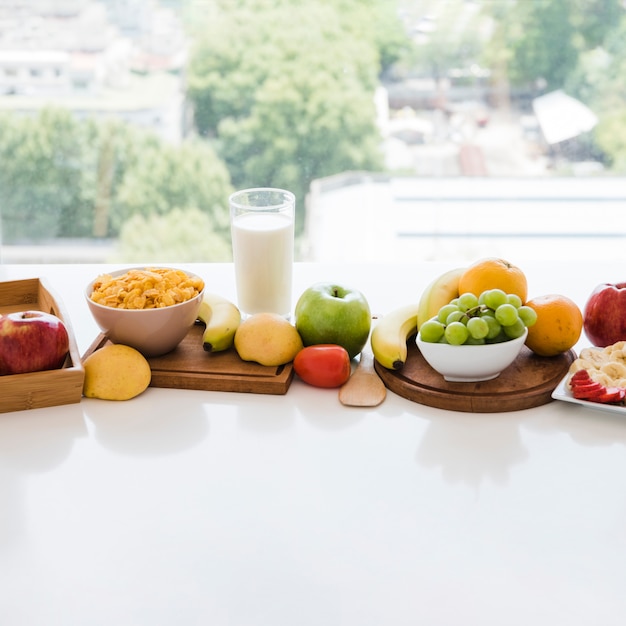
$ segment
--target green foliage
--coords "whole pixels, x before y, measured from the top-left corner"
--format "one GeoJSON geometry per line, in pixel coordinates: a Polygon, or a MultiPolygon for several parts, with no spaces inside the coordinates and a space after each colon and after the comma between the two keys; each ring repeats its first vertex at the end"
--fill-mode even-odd
{"type": "Polygon", "coordinates": [[[181,209],[198,209],[207,214],[214,230],[224,233],[229,226],[227,198],[232,191],[227,170],[206,142],[190,141],[178,146],[170,146],[151,141],[144,142],[141,151],[135,154],[133,167],[128,169],[116,192],[111,212],[111,224],[114,231],[118,231],[129,216],[140,215],[145,217],[166,215],[175,207],[181,209]]]}
{"type": "Polygon", "coordinates": [[[268,81],[257,91],[257,100],[248,117],[238,120],[227,118],[219,125],[219,135],[222,146],[221,153],[228,165],[234,180],[247,186],[264,185],[284,187],[293,190],[301,200],[308,189],[308,182],[316,178],[352,169],[377,169],[380,164],[378,160],[378,138],[372,133],[371,122],[374,115],[373,101],[356,85],[347,78],[342,92],[328,88],[322,75],[312,77],[284,74],[268,81]]]}
{"type": "Polygon", "coordinates": [[[607,115],[601,119],[593,134],[596,143],[601,150],[606,154],[614,173],[626,174],[626,111],[620,110],[607,115]]]}
{"type": "Polygon", "coordinates": [[[109,262],[140,263],[157,263],[166,261],[170,263],[203,262],[228,262],[233,259],[229,241],[215,232],[213,222],[210,216],[196,208],[181,209],[175,208],[165,214],[160,215],[152,214],[147,216],[136,214],[124,223],[120,233],[115,252],[109,262]]]}
{"type": "Polygon", "coordinates": [[[581,55],[578,67],[569,78],[567,85],[568,91],[587,103],[598,112],[610,111],[623,107],[626,102],[626,84],[623,79],[626,72],[626,15],[624,15],[606,35],[602,46],[594,48],[581,55]]]}
{"type": "Polygon", "coordinates": [[[197,208],[207,215],[212,229],[223,237],[228,226],[227,198],[232,189],[226,168],[206,142],[190,141],[178,146],[167,145],[153,134],[129,126],[120,121],[97,122],[93,120],[79,121],[66,110],[45,108],[36,117],[25,117],[14,114],[0,115],[0,211],[4,241],[9,243],[58,237],[116,237],[127,219],[135,215],[163,215],[175,208],[197,208]]]}
{"type": "Polygon", "coordinates": [[[576,70],[581,55],[601,45],[610,31],[615,28],[623,11],[620,0],[551,0],[538,2],[518,2],[500,6],[495,14],[503,30],[494,40],[490,53],[492,58],[503,56],[507,58],[508,77],[512,84],[524,86],[537,83],[540,79],[545,81],[545,90],[562,88],[576,70]]]}
{"type": "Polygon", "coordinates": [[[512,84],[523,85],[535,83],[540,79],[544,80],[548,90],[560,88],[567,76],[576,66],[578,54],[576,37],[578,33],[570,0],[550,0],[550,2],[519,2],[514,4],[507,21],[505,42],[510,51],[509,78],[512,84]]]}
{"type": "Polygon", "coordinates": [[[607,36],[620,21],[624,14],[623,0],[573,0],[575,9],[574,13],[577,17],[576,23],[583,41],[583,49],[590,50],[603,45],[607,36]]]}
{"type": "Polygon", "coordinates": [[[564,89],[567,93],[581,100],[595,112],[600,121],[591,134],[589,152],[594,153],[603,152],[605,162],[616,172],[626,172],[626,142],[623,111],[626,106],[626,84],[623,79],[626,72],[626,18],[622,0],[551,0],[547,2],[519,2],[499,5],[493,13],[499,26],[489,48],[489,55],[492,60],[500,59],[507,72],[507,78],[513,85],[543,90],[564,89]]]}
{"type": "Polygon", "coordinates": [[[267,80],[295,67],[295,72],[311,76],[320,73],[332,80],[332,86],[340,88],[345,75],[355,75],[365,89],[375,90],[376,72],[379,65],[375,47],[363,37],[359,37],[347,30],[339,12],[327,3],[300,7],[296,13],[292,3],[267,3],[257,0],[248,0],[236,8],[228,2],[229,10],[211,17],[202,23],[202,35],[198,40],[190,61],[188,92],[194,102],[196,124],[201,135],[214,135],[221,120],[227,117],[239,118],[247,115],[256,100],[256,92],[267,80]]]}
{"type": "Polygon", "coordinates": [[[594,143],[603,154],[607,165],[616,173],[626,173],[626,118],[624,114],[626,107],[626,84],[623,79],[626,74],[626,15],[622,12],[621,19],[615,21],[611,28],[606,28],[602,45],[589,50],[581,55],[575,72],[570,75],[566,84],[567,91],[587,104],[595,112],[599,119],[599,123],[592,133],[594,143]]]}
{"type": "Polygon", "coordinates": [[[380,169],[382,164],[373,98],[382,64],[391,62],[400,49],[400,38],[389,16],[390,5],[378,0],[364,2],[323,0],[317,3],[292,1],[243,0],[239,2],[214,2],[213,6],[228,8],[223,11],[209,11],[210,18],[200,24],[198,41],[191,58],[189,72],[189,94],[194,103],[196,125],[202,136],[213,138],[216,148],[227,164],[235,187],[272,186],[288,188],[296,194],[299,213],[298,227],[302,228],[304,199],[312,179],[351,169],[380,169]]]}
{"type": "Polygon", "coordinates": [[[96,156],[86,148],[96,134],[94,124],[76,122],[69,113],[62,111],[44,110],[37,118],[30,118],[6,114],[0,117],[0,207],[4,240],[34,239],[46,237],[79,235],[89,230],[89,208],[94,202],[94,178],[82,175],[85,169],[94,166],[96,156]]]}

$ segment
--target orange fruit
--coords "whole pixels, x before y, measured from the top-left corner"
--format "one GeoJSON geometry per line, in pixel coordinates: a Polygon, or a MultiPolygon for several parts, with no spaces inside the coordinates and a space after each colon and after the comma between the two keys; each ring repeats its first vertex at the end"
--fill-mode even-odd
{"type": "Polygon", "coordinates": [[[526,342],[527,347],[540,356],[556,356],[572,348],[580,338],[583,326],[583,314],[577,305],[570,299],[565,296],[557,294],[549,294],[536,297],[526,302],[527,306],[531,307],[537,312],[537,320],[535,324],[529,327],[526,342]]]}
{"type": "Polygon", "coordinates": [[[508,294],[517,294],[525,302],[527,297],[528,289],[526,276],[520,268],[503,259],[490,257],[475,262],[467,268],[460,278],[458,289],[459,294],[470,292],[478,296],[484,291],[497,288],[501,289],[508,294]]]}

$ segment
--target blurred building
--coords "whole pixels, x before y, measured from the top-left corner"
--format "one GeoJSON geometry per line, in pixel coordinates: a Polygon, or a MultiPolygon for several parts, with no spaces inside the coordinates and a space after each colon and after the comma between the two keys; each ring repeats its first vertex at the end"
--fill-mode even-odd
{"type": "Polygon", "coordinates": [[[89,0],[0,0],[0,109],[32,115],[45,106],[66,107],[79,116],[122,118],[133,124],[151,129],[170,141],[178,141],[185,135],[187,117],[183,84],[187,46],[181,24],[172,10],[160,8],[152,0],[112,0],[106,3],[89,0]]]}
{"type": "Polygon", "coordinates": [[[603,176],[582,178],[540,177],[396,177],[363,172],[352,172],[313,181],[307,201],[305,260],[317,262],[370,262],[389,263],[444,260],[462,264],[486,256],[500,256],[513,262],[525,259],[565,260],[596,257],[622,264],[626,261],[626,182],[624,178],[603,176]]]}

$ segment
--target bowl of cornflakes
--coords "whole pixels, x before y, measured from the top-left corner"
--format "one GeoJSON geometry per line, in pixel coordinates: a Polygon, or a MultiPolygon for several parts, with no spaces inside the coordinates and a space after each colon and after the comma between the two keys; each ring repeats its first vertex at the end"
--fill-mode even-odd
{"type": "Polygon", "coordinates": [[[195,274],[175,268],[146,266],[123,269],[98,276],[85,288],[85,295],[91,314],[104,335],[112,342],[134,347],[147,357],[161,356],[175,349],[195,323],[204,293],[204,280],[195,274]]]}

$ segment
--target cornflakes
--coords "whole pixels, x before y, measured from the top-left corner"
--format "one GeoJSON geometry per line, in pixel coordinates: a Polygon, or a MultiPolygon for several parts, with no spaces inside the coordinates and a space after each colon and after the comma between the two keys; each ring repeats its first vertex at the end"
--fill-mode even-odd
{"type": "Polygon", "coordinates": [[[98,277],[94,283],[91,298],[96,303],[113,308],[128,309],[148,309],[165,307],[181,303],[191,299],[198,295],[204,287],[204,282],[199,277],[191,276],[181,270],[166,268],[147,268],[145,269],[132,269],[121,275],[114,277],[109,274],[104,274],[98,277]]]}

